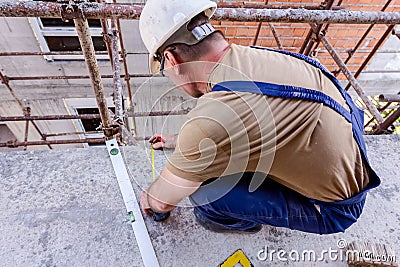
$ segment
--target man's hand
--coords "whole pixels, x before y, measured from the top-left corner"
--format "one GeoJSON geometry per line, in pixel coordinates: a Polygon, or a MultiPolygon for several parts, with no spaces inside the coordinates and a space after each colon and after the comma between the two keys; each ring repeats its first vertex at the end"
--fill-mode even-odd
{"type": "Polygon", "coordinates": [[[149,141],[152,145],[153,149],[157,150],[158,149],[162,149],[166,148],[167,149],[171,149],[175,148],[176,144],[176,140],[178,135],[171,135],[164,133],[160,134],[156,134],[152,136],[149,140],[149,141]]]}
{"type": "Polygon", "coordinates": [[[147,191],[143,191],[141,195],[140,201],[140,205],[142,209],[142,210],[146,215],[151,216],[151,210],[150,206],[148,202],[148,195],[147,191]]]}
{"type": "Polygon", "coordinates": [[[146,215],[151,216],[153,212],[160,213],[166,213],[174,209],[182,199],[190,195],[196,191],[200,186],[202,182],[196,182],[184,179],[177,176],[168,171],[168,169],[164,167],[163,171],[161,173],[159,178],[151,184],[151,185],[148,189],[143,191],[141,197],[140,202],[141,208],[146,215]]]}
{"type": "Polygon", "coordinates": [[[148,191],[149,189],[142,191],[140,202],[140,205],[142,209],[142,210],[146,215],[154,217],[153,213],[166,213],[170,211],[175,208],[175,206],[163,202],[149,195],[148,191]],[[149,200],[150,201],[152,202],[150,204],[149,200]]]}

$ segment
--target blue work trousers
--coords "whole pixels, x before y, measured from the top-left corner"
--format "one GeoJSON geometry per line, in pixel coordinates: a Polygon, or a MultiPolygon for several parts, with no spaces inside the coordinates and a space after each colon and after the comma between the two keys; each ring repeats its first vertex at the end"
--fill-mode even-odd
{"type": "Polygon", "coordinates": [[[248,173],[237,174],[208,180],[190,197],[192,203],[201,215],[211,222],[236,230],[246,230],[258,224],[266,224],[279,227],[283,227],[311,233],[324,234],[328,234],[342,232],[357,221],[362,212],[368,189],[374,187],[374,182],[362,192],[350,198],[341,201],[333,202],[324,202],[308,198],[282,185],[267,177],[259,187],[253,192],[249,192],[250,181],[255,173],[248,173]],[[232,179],[240,181],[232,188],[232,179]],[[218,196],[222,192],[227,192],[224,196],[218,196]],[[236,175],[242,176],[239,180],[236,175]]]}

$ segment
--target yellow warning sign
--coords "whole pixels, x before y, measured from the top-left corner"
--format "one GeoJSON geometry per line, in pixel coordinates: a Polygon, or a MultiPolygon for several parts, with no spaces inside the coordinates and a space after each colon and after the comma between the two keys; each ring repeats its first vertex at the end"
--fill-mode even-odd
{"type": "Polygon", "coordinates": [[[241,249],[239,249],[236,251],[217,267],[234,267],[238,264],[240,263],[242,267],[253,267],[253,265],[241,249]]]}

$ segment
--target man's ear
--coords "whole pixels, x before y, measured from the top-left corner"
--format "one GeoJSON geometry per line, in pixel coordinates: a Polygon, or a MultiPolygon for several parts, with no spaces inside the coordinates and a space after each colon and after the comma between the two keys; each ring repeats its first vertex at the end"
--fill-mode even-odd
{"type": "Polygon", "coordinates": [[[163,52],[165,53],[164,54],[165,62],[168,62],[168,66],[172,67],[175,70],[176,74],[179,74],[180,70],[180,66],[179,66],[181,62],[179,60],[171,51],[167,50],[163,52]]]}

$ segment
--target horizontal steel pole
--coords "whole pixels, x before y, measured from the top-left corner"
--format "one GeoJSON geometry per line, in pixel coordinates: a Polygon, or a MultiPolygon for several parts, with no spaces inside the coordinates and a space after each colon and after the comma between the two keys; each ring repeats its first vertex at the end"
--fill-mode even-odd
{"type": "MultiPolygon", "coordinates": [[[[33,141],[21,142],[13,140],[6,142],[0,143],[0,147],[8,147],[12,148],[24,146],[48,145],[52,145],[73,144],[87,143],[92,144],[105,144],[105,139],[103,138],[87,138],[85,139],[78,139],[56,140],[49,140],[33,141]]],[[[148,140],[152,137],[150,136],[147,136],[143,137],[132,137],[137,141],[143,141],[148,140]]],[[[55,133],[54,136],[56,135],[55,133]]],[[[47,135],[50,136],[52,135],[47,135]]]]}
{"type": "MultiPolygon", "coordinates": [[[[70,56],[74,55],[83,56],[83,53],[79,51],[53,51],[51,52],[0,52],[0,56],[57,56],[61,55],[62,56],[70,56]]],[[[146,52],[126,52],[124,55],[120,52],[118,53],[123,55],[121,56],[134,55],[147,55],[150,53],[146,52]]],[[[108,52],[104,51],[96,51],[95,54],[98,55],[108,55],[108,52]]]]}
{"type": "MultiPolygon", "coordinates": [[[[17,121],[38,120],[58,120],[81,119],[97,119],[101,118],[99,114],[82,114],[80,115],[55,115],[33,116],[0,116],[0,122],[13,121],[17,121]]],[[[163,111],[141,112],[128,112],[128,115],[132,117],[162,116],[173,115],[184,115],[189,112],[186,110],[180,110],[178,111],[163,111]]]]}
{"type": "Polygon", "coordinates": [[[127,113],[129,117],[139,117],[156,116],[160,116],[179,115],[185,115],[189,113],[189,110],[180,110],[176,111],[161,111],[143,112],[132,112],[128,111],[127,113]]]}
{"type": "MultiPolygon", "coordinates": [[[[374,12],[354,11],[340,10],[336,11],[328,10],[286,9],[267,9],[245,8],[218,8],[212,19],[222,21],[243,21],[266,22],[316,23],[317,24],[329,23],[350,24],[400,24],[400,12],[374,12]]],[[[0,3],[0,17],[32,17],[57,18],[61,17],[61,4],[53,2],[27,1],[20,2],[18,1],[8,1],[0,3]]],[[[139,19],[143,5],[92,3],[85,2],[78,4],[86,18],[108,18],[131,19],[139,19]]]]}
{"type": "Polygon", "coordinates": [[[70,132],[56,133],[44,134],[46,138],[51,137],[73,135],[89,135],[94,134],[98,135],[104,133],[101,131],[89,131],[85,132],[70,132]]]}
{"type": "MultiPolygon", "coordinates": [[[[61,51],[59,52],[0,52],[0,56],[43,56],[62,55],[79,55],[83,56],[82,52],[76,51],[61,51]]],[[[107,52],[103,51],[96,51],[96,55],[107,55],[107,52]]]]}
{"type": "Polygon", "coordinates": [[[18,147],[23,146],[44,145],[49,145],[68,144],[89,143],[105,143],[105,139],[103,138],[89,138],[87,139],[64,140],[51,140],[33,141],[21,142],[15,141],[11,141],[3,143],[0,143],[0,147],[18,147]]]}
{"type": "Polygon", "coordinates": [[[363,74],[368,73],[400,73],[400,70],[366,70],[362,71],[363,74]]]}
{"type": "Polygon", "coordinates": [[[384,102],[400,102],[400,94],[383,94],[379,95],[379,101],[384,102]]]}
{"type": "MultiPolygon", "coordinates": [[[[15,81],[34,80],[55,80],[76,79],[90,79],[91,77],[87,75],[66,76],[62,75],[62,76],[23,76],[13,77],[5,76],[8,80],[9,81],[15,81]]],[[[129,77],[132,78],[145,78],[154,76],[158,76],[157,75],[147,74],[130,74],[129,77]]],[[[103,79],[112,79],[114,75],[101,75],[102,80],[103,79]]],[[[121,79],[125,77],[125,75],[121,75],[121,79]]]]}
{"type": "Polygon", "coordinates": [[[100,118],[100,114],[83,114],[81,115],[55,115],[35,116],[11,116],[3,117],[5,116],[0,116],[0,121],[4,122],[7,121],[16,121],[37,120],[57,120],[78,119],[96,119],[100,118]]]}
{"type": "Polygon", "coordinates": [[[309,23],[322,24],[326,23],[347,24],[400,24],[400,12],[371,12],[355,11],[341,10],[337,11],[327,10],[286,9],[246,9],[242,8],[240,9],[217,9],[217,10],[212,19],[223,21],[233,21],[276,22],[303,23],[309,23]]]}
{"type": "MultiPolygon", "coordinates": [[[[248,8],[261,9],[289,9],[289,8],[293,9],[297,9],[318,10],[323,10],[324,8],[323,6],[319,5],[306,5],[308,6],[300,5],[296,6],[292,5],[280,5],[282,6],[276,5],[272,5],[268,4],[266,5],[263,3],[254,3],[254,4],[247,2],[248,3],[240,4],[228,4],[230,3],[224,4],[220,4],[219,3],[218,8],[245,8],[250,9],[248,8]]],[[[336,6],[331,8],[333,9],[331,10],[342,10],[345,8],[336,6]]]]}
{"type": "MultiPolygon", "coordinates": [[[[78,55],[83,56],[82,52],[76,51],[66,51],[60,52],[62,51],[58,52],[0,52],[0,57],[5,57],[32,56],[50,56],[67,55],[65,56],[74,55],[78,55]]],[[[378,50],[377,53],[400,53],[400,50],[392,49],[387,49],[383,50],[378,50]]],[[[131,55],[147,55],[150,53],[146,52],[127,52],[124,56],[131,55]]],[[[358,49],[357,52],[360,53],[370,53],[371,51],[372,50],[364,49],[358,49]]],[[[349,53],[349,49],[337,49],[336,51],[339,53],[349,53]]],[[[108,53],[109,52],[103,51],[96,51],[96,55],[107,55],[108,53]]],[[[294,50],[299,49],[296,47],[286,47],[287,50],[294,50]]],[[[326,50],[319,50],[318,53],[328,53],[328,51],[326,50]]]]}

